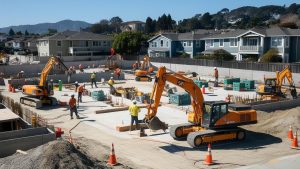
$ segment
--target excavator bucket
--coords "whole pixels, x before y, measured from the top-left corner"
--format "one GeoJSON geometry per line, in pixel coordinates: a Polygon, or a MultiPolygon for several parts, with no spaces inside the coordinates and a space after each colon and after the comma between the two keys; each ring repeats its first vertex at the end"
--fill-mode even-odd
{"type": "Polygon", "coordinates": [[[147,124],[149,128],[149,129],[154,130],[159,130],[161,129],[165,132],[166,129],[168,128],[166,124],[160,120],[156,115],[155,117],[154,117],[150,120],[149,120],[147,124]]]}

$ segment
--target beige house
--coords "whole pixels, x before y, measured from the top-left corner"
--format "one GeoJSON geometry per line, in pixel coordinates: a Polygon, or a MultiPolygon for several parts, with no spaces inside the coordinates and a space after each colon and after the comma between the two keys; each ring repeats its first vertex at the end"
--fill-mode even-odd
{"type": "Polygon", "coordinates": [[[107,35],[103,35],[86,32],[65,31],[65,32],[58,33],[52,36],[42,38],[37,40],[38,55],[41,57],[45,57],[54,55],[57,56],[95,56],[106,55],[110,53],[110,49],[112,45],[112,37],[107,35]]]}
{"type": "Polygon", "coordinates": [[[131,21],[127,22],[123,22],[121,26],[121,28],[122,32],[127,31],[144,31],[145,29],[145,22],[139,21],[131,21]]]}

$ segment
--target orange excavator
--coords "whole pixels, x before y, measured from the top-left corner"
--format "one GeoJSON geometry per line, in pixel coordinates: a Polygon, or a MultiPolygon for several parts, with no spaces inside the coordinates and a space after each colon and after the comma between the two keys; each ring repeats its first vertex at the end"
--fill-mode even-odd
{"type": "Polygon", "coordinates": [[[160,67],[156,75],[150,103],[148,107],[148,111],[143,121],[153,130],[166,129],[165,123],[161,122],[157,115],[158,108],[160,101],[166,82],[169,82],[186,90],[192,98],[192,112],[188,112],[188,123],[175,125],[170,127],[170,135],[175,139],[180,139],[187,138],[188,144],[192,147],[198,147],[205,143],[209,143],[219,141],[230,140],[234,139],[239,140],[245,139],[246,131],[238,127],[238,126],[258,123],[257,122],[257,115],[255,110],[252,110],[250,106],[244,105],[230,105],[226,102],[222,101],[213,101],[205,102],[200,89],[193,81],[177,73],[167,73],[165,67],[160,67]]]}
{"type": "Polygon", "coordinates": [[[47,63],[43,69],[41,73],[39,84],[40,85],[24,85],[22,88],[22,93],[28,96],[21,97],[20,99],[20,103],[28,105],[34,107],[39,108],[43,106],[45,104],[51,105],[55,105],[57,102],[56,98],[52,97],[53,93],[52,87],[49,86],[46,79],[49,73],[53,68],[56,65],[59,69],[63,69],[67,73],[68,69],[61,60],[60,58],[53,56],[51,57],[50,57],[47,63]]]}
{"type": "Polygon", "coordinates": [[[136,70],[135,73],[136,78],[134,79],[137,81],[152,81],[152,79],[149,75],[154,71],[153,67],[151,67],[150,62],[150,57],[146,55],[144,58],[143,62],[140,68],[141,69],[136,70]]]}
{"type": "Polygon", "coordinates": [[[264,96],[264,95],[268,95],[275,99],[277,99],[280,97],[286,97],[286,96],[282,91],[281,89],[285,78],[288,80],[289,84],[289,88],[291,95],[293,98],[297,98],[297,93],[294,82],[292,76],[292,72],[289,66],[285,67],[281,72],[277,71],[276,72],[276,77],[274,78],[264,78],[265,84],[259,85],[256,92],[257,92],[257,94],[264,96]]]}

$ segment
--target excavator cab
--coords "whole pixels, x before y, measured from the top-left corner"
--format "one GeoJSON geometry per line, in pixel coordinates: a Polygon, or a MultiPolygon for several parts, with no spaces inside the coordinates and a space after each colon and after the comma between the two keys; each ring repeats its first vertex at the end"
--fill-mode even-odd
{"type": "Polygon", "coordinates": [[[274,78],[268,78],[270,79],[265,79],[265,83],[264,90],[266,93],[276,93],[277,92],[276,89],[277,85],[276,87],[276,79],[274,78]]]}
{"type": "Polygon", "coordinates": [[[223,101],[212,101],[210,102],[204,102],[204,104],[203,109],[204,107],[203,113],[204,111],[203,116],[202,127],[207,128],[212,128],[216,125],[214,124],[225,115],[228,113],[228,103],[223,101]]]}

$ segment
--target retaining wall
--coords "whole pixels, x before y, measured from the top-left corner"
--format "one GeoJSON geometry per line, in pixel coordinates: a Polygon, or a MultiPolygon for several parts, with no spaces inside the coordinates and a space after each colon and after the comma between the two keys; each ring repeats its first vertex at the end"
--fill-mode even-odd
{"type": "MultiPolygon", "coordinates": [[[[6,65],[0,66],[0,73],[3,73],[8,76],[16,76],[19,72],[23,70],[25,72],[25,76],[27,77],[31,77],[35,76],[39,73],[41,72],[45,65],[45,64],[26,64],[22,65],[6,65]]],[[[104,65],[106,64],[106,60],[98,60],[96,61],[88,61],[66,62],[64,63],[67,67],[74,66],[78,68],[79,64],[80,64],[85,68],[89,66],[92,67],[93,65],[93,64],[97,67],[100,65],[104,65]]],[[[134,61],[120,60],[122,61],[117,61],[117,64],[123,69],[130,69],[132,68],[132,64],[136,62],[134,61]]]]}
{"type": "Polygon", "coordinates": [[[0,133],[0,158],[14,154],[18,149],[25,151],[36,147],[56,139],[55,134],[50,130],[44,127],[42,128],[35,128],[20,130],[6,132],[0,133]]]}
{"type": "Polygon", "coordinates": [[[278,110],[284,110],[293,108],[298,107],[300,106],[300,98],[296,99],[290,100],[286,100],[282,101],[267,103],[255,105],[252,105],[252,107],[253,109],[263,111],[270,112],[278,110]]]}
{"type": "MultiPolygon", "coordinates": [[[[238,77],[242,79],[254,80],[258,83],[262,83],[264,81],[264,77],[274,77],[276,76],[275,72],[257,71],[240,69],[222,68],[220,68],[222,67],[218,68],[220,78],[229,77],[238,77]]],[[[200,76],[213,76],[213,67],[202,66],[192,65],[175,64],[163,63],[152,62],[150,63],[156,67],[164,66],[168,69],[176,72],[179,71],[190,72],[194,72],[198,73],[200,76]]],[[[293,73],[293,78],[296,86],[300,88],[300,73],[293,73]]]]}

